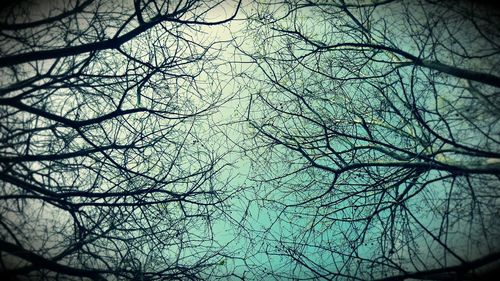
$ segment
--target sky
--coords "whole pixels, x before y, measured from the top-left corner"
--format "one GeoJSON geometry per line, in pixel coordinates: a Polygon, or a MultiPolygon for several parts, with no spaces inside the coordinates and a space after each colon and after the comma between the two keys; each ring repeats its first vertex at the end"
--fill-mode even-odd
{"type": "MultiPolygon", "coordinates": [[[[116,155],[127,167],[149,172],[156,177],[161,176],[169,161],[179,163],[171,177],[196,169],[217,158],[215,179],[200,189],[214,191],[225,201],[214,210],[211,226],[189,221],[186,237],[203,240],[197,244],[222,249],[212,261],[216,261],[215,276],[231,273],[251,279],[264,279],[271,273],[278,277],[312,278],[317,273],[366,271],[378,276],[396,271],[379,265],[390,260],[409,271],[457,264],[457,259],[443,249],[442,241],[460,255],[472,259],[499,248],[493,243],[500,233],[493,216],[500,205],[493,177],[478,176],[437,179],[446,173],[432,170],[417,177],[420,190],[406,182],[389,185],[398,181],[398,169],[373,169],[374,175],[355,171],[342,174],[338,179],[326,169],[312,168],[304,154],[310,153],[315,162],[335,170],[339,165],[327,150],[348,150],[353,146],[374,144],[335,135],[329,140],[322,135],[325,127],[366,137],[364,126],[370,126],[384,149],[393,144],[410,150],[412,141],[417,155],[437,151],[436,159],[444,163],[474,166],[483,162],[498,163],[498,158],[479,159],[446,150],[456,148],[435,140],[435,144],[425,147],[415,140],[427,137],[426,130],[404,119],[406,89],[410,89],[419,106],[440,112],[453,112],[453,116],[425,115],[431,127],[446,135],[443,123],[451,125],[460,141],[472,147],[489,145],[490,151],[498,148],[499,121],[493,111],[476,105],[483,93],[494,93],[495,88],[409,66],[404,58],[388,51],[362,53],[360,47],[330,47],[343,42],[365,42],[395,46],[426,59],[498,74],[499,56],[462,58],[461,53],[488,54],[488,37],[479,35],[472,22],[456,20],[454,12],[398,2],[377,9],[369,14],[351,9],[351,17],[338,12],[338,7],[306,8],[288,14],[285,5],[258,6],[255,1],[243,1],[234,20],[220,25],[183,25],[179,30],[185,38],[211,46],[202,60],[170,69],[171,73],[154,75],[144,86],[141,93],[132,90],[124,96],[124,108],[168,108],[183,113],[168,115],[175,117],[209,108],[204,114],[190,119],[166,135],[162,148],[155,146],[142,151],[142,155],[116,155]],[[412,195],[404,207],[393,207],[400,194],[412,195]],[[297,28],[310,43],[280,31],[297,28]],[[369,36],[363,37],[354,18],[361,20],[370,30],[369,36]],[[399,115],[381,102],[387,99],[404,113],[399,115]],[[178,141],[183,143],[180,156],[169,154],[178,141]],[[297,257],[316,268],[317,272],[295,262],[290,256],[297,257]],[[269,24],[264,26],[246,17],[257,17],[257,10],[262,11],[258,19],[269,24]],[[196,73],[196,78],[177,79],[174,75],[196,73]],[[315,54],[313,45],[332,48],[315,54]],[[373,220],[356,220],[371,214],[377,205],[373,220]],[[376,106],[387,115],[377,115],[372,111],[376,106]],[[480,131],[490,125],[491,137],[480,131]],[[384,178],[390,182],[377,185],[377,177],[384,178]],[[470,94],[472,86],[476,87],[479,98],[470,94]],[[170,97],[167,104],[159,104],[161,97],[170,97]],[[308,149],[300,154],[299,141],[308,149]],[[151,158],[161,164],[150,168],[151,158]],[[486,232],[493,234],[485,239],[480,234],[486,232]],[[384,89],[377,93],[376,85],[383,85],[384,89]],[[475,114],[463,113],[472,107],[475,114]],[[279,141],[289,141],[288,147],[279,141]]],[[[179,49],[189,58],[202,49],[186,41],[180,49],[174,38],[159,27],[123,45],[122,52],[157,62],[167,61],[179,49]]],[[[78,94],[49,95],[55,112],[63,114],[72,109],[70,105],[84,102],[88,117],[113,106],[121,91],[105,96],[88,92],[82,100],[78,94]]],[[[177,121],[169,118],[148,120],[145,114],[132,117],[126,125],[114,128],[110,124],[91,131],[98,140],[98,132],[113,132],[119,140],[133,139],[135,131],[153,132],[157,126],[166,128],[177,121]]],[[[101,60],[92,69],[101,72],[121,73],[129,70],[124,57],[103,50],[101,60]]],[[[211,23],[226,19],[235,12],[235,1],[226,1],[208,12],[205,19],[211,23]]],[[[384,161],[391,155],[380,149],[355,156],[347,154],[350,162],[365,160],[384,161]]],[[[170,224],[177,226],[181,207],[152,208],[149,214],[171,216],[170,224]]],[[[31,204],[26,213],[40,211],[43,221],[53,218],[54,211],[31,204]]],[[[155,268],[152,254],[140,258],[145,267],[155,268]]],[[[178,254],[179,246],[174,243],[165,256],[178,254]]],[[[144,252],[155,253],[155,245],[144,243],[144,252]]],[[[182,191],[190,186],[176,184],[169,190],[182,191]]],[[[131,180],[126,187],[136,188],[142,183],[131,180]]],[[[145,216],[149,213],[135,210],[130,215],[145,216]]],[[[106,181],[112,185],[119,177],[110,176],[106,181]]],[[[189,261],[194,248],[183,253],[189,261]]],[[[144,76],[139,67],[133,78],[144,76]]],[[[77,21],[85,27],[90,24],[83,19],[77,21]]],[[[116,28],[106,27],[107,35],[116,28]]],[[[78,110],[68,115],[77,118],[78,110]]],[[[55,223],[64,221],[64,217],[55,219],[55,223]]]]}

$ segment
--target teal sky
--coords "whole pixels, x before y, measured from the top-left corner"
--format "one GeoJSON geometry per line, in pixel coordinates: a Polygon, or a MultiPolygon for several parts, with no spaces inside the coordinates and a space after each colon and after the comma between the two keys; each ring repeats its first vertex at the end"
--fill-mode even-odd
{"type": "MultiPolygon", "coordinates": [[[[43,128],[34,133],[26,153],[42,155],[97,146],[133,143],[141,148],[113,150],[105,157],[77,157],[57,163],[54,173],[49,161],[35,161],[14,167],[43,184],[57,186],[60,193],[87,186],[91,192],[131,192],[146,189],[152,192],[115,199],[117,204],[128,201],[166,200],[146,207],[102,208],[82,205],[82,220],[104,234],[89,251],[104,249],[106,255],[121,257],[119,268],[138,264],[142,271],[154,271],[166,264],[184,267],[210,264],[199,276],[215,280],[375,280],[400,274],[455,266],[499,251],[500,227],[497,222],[500,213],[499,178],[500,127],[498,89],[483,77],[500,76],[500,34],[490,24],[486,7],[471,10],[467,0],[450,6],[414,1],[384,1],[372,8],[368,1],[242,1],[236,18],[226,23],[212,26],[180,21],[156,26],[117,48],[99,51],[87,67],[91,70],[77,87],[61,83],[30,94],[30,84],[12,92],[7,88],[18,79],[49,72],[56,59],[45,60],[38,65],[26,63],[14,68],[0,67],[0,87],[7,89],[0,119],[11,122],[19,131],[43,128]],[[117,108],[143,111],[90,126],[76,133],[73,126],[50,127],[56,121],[4,105],[7,99],[26,91],[25,103],[73,120],[96,118],[117,108]],[[170,58],[181,58],[171,66],[170,58]],[[135,243],[127,249],[127,238],[135,243]]],[[[58,240],[76,229],[68,214],[35,198],[18,212],[14,203],[5,204],[0,214],[13,224],[28,225],[18,231],[44,237],[32,245],[35,249],[51,246],[44,254],[59,250],[58,240]],[[57,229],[52,239],[42,227],[57,229]]],[[[235,12],[235,1],[223,1],[202,18],[213,23],[227,18],[235,12]]],[[[16,156],[25,148],[21,141],[0,152],[16,156]]],[[[35,45],[52,38],[50,32],[31,35],[35,45]]],[[[19,43],[8,41],[0,50],[6,54],[19,43]]],[[[73,22],[91,30],[85,16],[73,22]]],[[[18,190],[6,183],[0,196],[18,190]]],[[[129,8],[125,5],[104,8],[124,12],[129,8]]],[[[117,29],[111,25],[103,28],[106,37],[117,29]]],[[[55,43],[65,43],[64,35],[55,34],[55,43]]],[[[131,20],[124,30],[133,30],[138,24],[131,20]]],[[[97,198],[88,202],[103,203],[107,199],[97,198]]],[[[35,18],[47,10],[32,11],[35,18]]],[[[83,54],[74,61],[78,64],[86,58],[83,54]]],[[[92,264],[92,258],[81,263],[92,264]]]]}

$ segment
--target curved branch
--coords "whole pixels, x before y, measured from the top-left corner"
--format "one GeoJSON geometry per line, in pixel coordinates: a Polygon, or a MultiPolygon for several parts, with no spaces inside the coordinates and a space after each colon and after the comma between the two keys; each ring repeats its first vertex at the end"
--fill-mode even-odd
{"type": "Polygon", "coordinates": [[[153,27],[163,22],[167,21],[185,24],[210,25],[217,25],[229,22],[237,16],[241,3],[240,0],[234,14],[230,18],[215,22],[207,22],[182,20],[174,17],[179,11],[173,14],[165,15],[149,22],[143,24],[123,35],[106,40],[97,42],[55,49],[38,51],[7,56],[0,58],[0,68],[15,65],[32,61],[44,60],[72,56],[97,51],[109,49],[115,49],[153,27]]]}
{"type": "Polygon", "coordinates": [[[21,258],[28,261],[37,266],[48,269],[52,271],[68,275],[73,276],[87,277],[93,280],[107,280],[94,270],[81,269],[60,264],[37,254],[27,250],[17,245],[1,240],[0,241],[0,250],[21,258]]]}

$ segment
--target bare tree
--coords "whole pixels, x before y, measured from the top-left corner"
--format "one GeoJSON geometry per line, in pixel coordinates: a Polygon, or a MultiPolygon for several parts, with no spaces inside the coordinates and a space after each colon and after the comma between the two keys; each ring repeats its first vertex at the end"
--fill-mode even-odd
{"type": "Polygon", "coordinates": [[[209,26],[221,26],[235,19],[241,3],[216,1],[133,1],[75,0],[38,4],[23,2],[3,6],[0,12],[0,262],[2,277],[31,279],[160,280],[262,279],[267,280],[403,280],[407,279],[468,280],[482,278],[500,262],[500,228],[495,220],[500,214],[499,91],[500,15],[489,7],[468,2],[406,1],[340,1],[299,0],[242,2],[247,18],[235,24],[244,36],[231,38],[238,52],[228,47],[228,43],[211,37],[209,26]],[[220,106],[234,97],[226,106],[239,105],[228,120],[220,106]]]}
{"type": "Polygon", "coordinates": [[[401,280],[408,279],[457,280],[478,278],[487,267],[500,259],[499,244],[500,230],[496,221],[499,214],[500,136],[499,118],[500,106],[500,33],[495,28],[500,22],[500,15],[493,9],[470,2],[398,1],[302,1],[263,2],[249,14],[246,33],[255,35],[237,47],[257,66],[255,71],[245,73],[250,94],[247,109],[242,114],[252,129],[245,144],[252,163],[253,184],[249,191],[249,208],[267,219],[259,228],[254,217],[248,215],[246,226],[254,232],[255,256],[261,265],[255,275],[276,279],[401,280]]]}
{"type": "Polygon", "coordinates": [[[209,147],[203,128],[207,118],[223,100],[219,93],[219,81],[210,78],[216,66],[210,60],[220,52],[220,43],[198,35],[199,26],[219,25],[230,21],[238,11],[239,3],[228,4],[217,1],[125,1],[76,0],[72,1],[47,1],[38,5],[23,1],[5,6],[0,13],[0,203],[0,264],[4,277],[23,275],[35,279],[154,280],[207,279],[219,263],[221,247],[213,239],[211,220],[219,205],[224,204],[223,187],[215,177],[224,166],[223,155],[209,147]],[[232,11],[227,17],[211,21],[211,15],[222,7],[232,11]]]}

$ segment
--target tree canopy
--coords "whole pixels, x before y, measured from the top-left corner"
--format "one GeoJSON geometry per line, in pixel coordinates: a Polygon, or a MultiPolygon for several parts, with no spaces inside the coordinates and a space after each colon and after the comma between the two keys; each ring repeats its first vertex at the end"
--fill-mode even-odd
{"type": "Polygon", "coordinates": [[[500,12],[491,6],[470,1],[407,1],[385,0],[355,1],[288,0],[278,1],[234,1],[76,0],[6,3],[0,11],[0,274],[10,280],[488,280],[500,269],[500,200],[500,12]]]}

